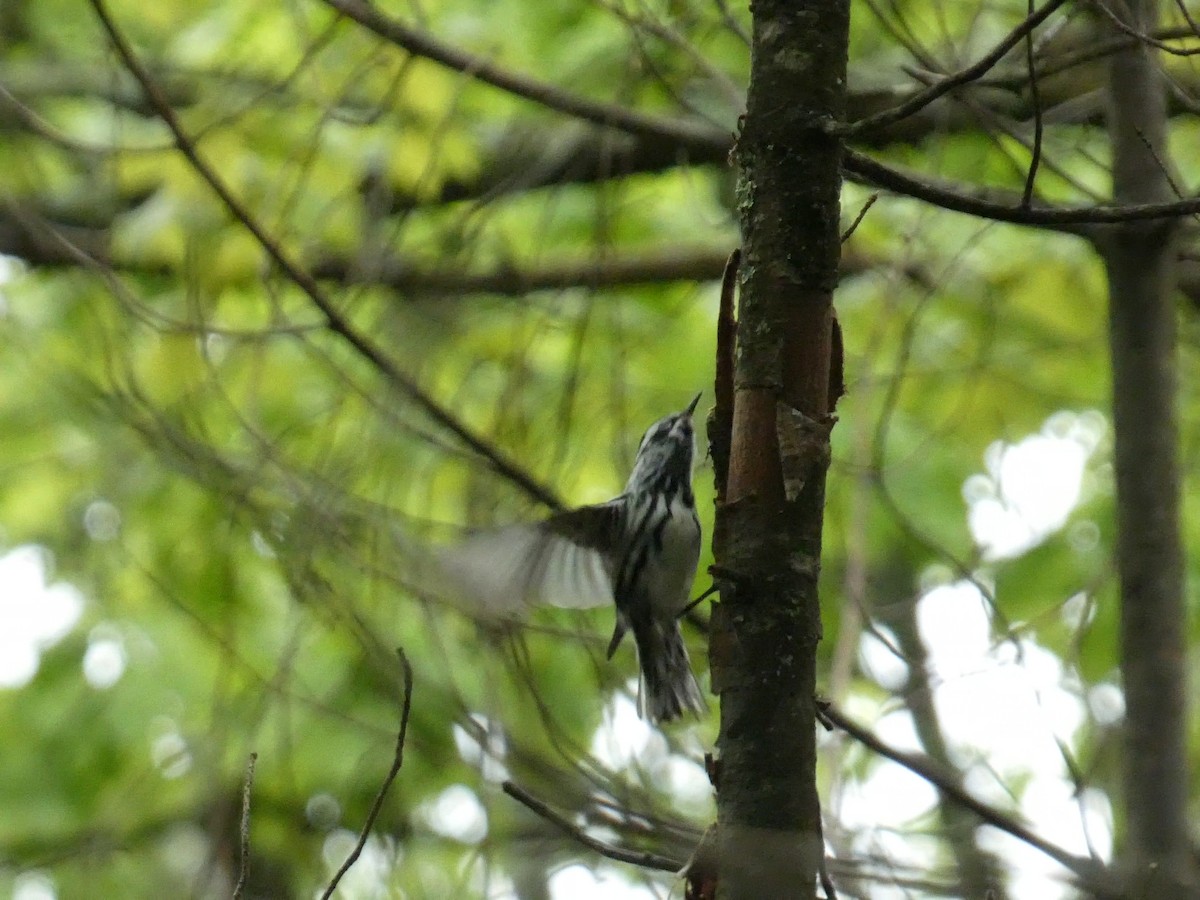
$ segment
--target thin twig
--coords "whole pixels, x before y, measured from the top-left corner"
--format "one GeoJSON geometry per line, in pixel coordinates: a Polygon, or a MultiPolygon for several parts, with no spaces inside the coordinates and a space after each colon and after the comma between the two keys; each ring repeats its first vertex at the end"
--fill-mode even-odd
{"type": "Polygon", "coordinates": [[[645,851],[630,850],[612,845],[593,837],[512,781],[505,781],[502,786],[505,793],[512,797],[540,817],[558,827],[574,840],[607,858],[654,870],[678,873],[683,867],[684,863],[678,860],[645,851]]]}
{"type": "Polygon", "coordinates": [[[750,36],[743,26],[734,17],[729,8],[725,0],[713,0],[716,6],[723,22],[729,30],[733,33],[749,48],[752,44],[750,36]]]}
{"type": "Polygon", "coordinates": [[[562,509],[562,504],[555,494],[484,439],[470,430],[448,410],[427,394],[378,347],[353,327],[321,289],[311,274],[291,258],[241,202],[199,152],[180,122],[164,92],[133,52],[128,42],[110,17],[103,0],[88,0],[124,64],[141,86],[151,106],[173,135],[177,147],[196,173],[204,180],[233,216],[248,230],[274,263],[318,308],[328,329],[347,343],[415,403],[433,420],[459,438],[465,445],[485,459],[496,472],[520,487],[529,495],[553,509],[562,509]]]}
{"type": "MultiPolygon", "coordinates": [[[[1028,208],[1032,202],[1037,172],[1041,160],[1044,126],[1039,81],[1035,66],[1035,48],[1032,30],[1025,35],[1026,53],[1026,62],[1029,78],[1030,96],[1034,114],[1034,136],[1030,162],[1021,202],[1022,207],[1028,208]]],[[[1034,0],[1028,0],[1029,15],[1032,16],[1034,9],[1034,0]]]]}
{"type": "Polygon", "coordinates": [[[403,670],[404,684],[400,723],[392,765],[377,794],[360,833],[356,845],[331,880],[321,896],[321,900],[329,900],[341,879],[359,858],[381,809],[387,793],[403,764],[404,749],[411,706],[413,675],[411,665],[402,648],[396,649],[403,670]]]}
{"type": "Polygon", "coordinates": [[[690,602],[677,614],[676,618],[683,618],[700,604],[704,600],[719,590],[718,584],[714,583],[695,599],[690,602]]]}
{"type": "Polygon", "coordinates": [[[838,896],[828,869],[828,860],[826,854],[822,851],[818,865],[819,878],[825,895],[825,900],[838,900],[838,896]]]}
{"type": "Polygon", "coordinates": [[[250,828],[251,798],[257,755],[255,751],[249,755],[243,786],[242,808],[240,824],[240,851],[238,879],[232,893],[232,900],[239,900],[243,896],[249,873],[250,828]]]}
{"type": "Polygon", "coordinates": [[[1038,204],[1026,208],[1021,206],[1018,198],[1013,203],[993,201],[992,196],[1008,196],[1008,192],[967,193],[970,189],[942,181],[937,183],[900,170],[846,146],[842,164],[847,172],[878,186],[902,195],[916,198],[942,208],[984,218],[1030,226],[1040,227],[1089,237],[1094,230],[1091,226],[1137,221],[1164,220],[1200,213],[1200,197],[1193,195],[1179,201],[1139,204],[1110,204],[1066,207],[1038,204]]]}
{"type": "Polygon", "coordinates": [[[1176,5],[1193,32],[1196,36],[1200,37],[1200,27],[1187,8],[1186,0],[1175,0],[1176,5]]]}
{"type": "MultiPolygon", "coordinates": [[[[741,110],[745,101],[745,88],[737,83],[722,69],[714,63],[682,34],[665,21],[652,17],[648,7],[642,12],[634,12],[611,0],[596,0],[597,4],[626,25],[640,41],[641,32],[648,33],[686,56],[707,78],[713,84],[719,86],[732,107],[741,110]]],[[[670,91],[670,85],[663,84],[670,91]]]]}
{"type": "MultiPolygon", "coordinates": [[[[1136,46],[1138,39],[1125,34],[1115,36],[1090,42],[1085,46],[1044,58],[1039,66],[1038,75],[1043,78],[1049,78],[1085,64],[1110,56],[1116,52],[1136,46]]],[[[975,85],[1006,88],[1016,90],[1025,84],[1027,73],[1023,71],[1019,74],[1013,72],[1001,72],[978,79],[975,85]]],[[[1193,34],[1190,29],[1184,26],[1157,28],[1153,36],[1162,39],[1172,39],[1191,38],[1193,34]]]]}
{"type": "Polygon", "coordinates": [[[850,238],[860,225],[869,210],[879,198],[879,193],[873,193],[868,198],[859,212],[849,226],[842,234],[840,238],[840,243],[844,243],[850,238]]]}
{"type": "Polygon", "coordinates": [[[437,296],[458,297],[481,292],[506,296],[523,296],[532,292],[583,287],[591,289],[680,281],[709,281],[720,277],[728,254],[724,249],[679,245],[645,253],[629,253],[618,256],[565,259],[527,267],[505,263],[485,271],[465,271],[461,268],[423,269],[411,260],[401,257],[384,258],[368,272],[359,271],[349,257],[329,255],[312,264],[311,271],[317,278],[348,284],[383,284],[411,296],[437,296]]]}
{"type": "MultiPolygon", "coordinates": [[[[1035,142],[1022,134],[1019,126],[1011,122],[992,107],[969,94],[955,94],[949,100],[969,111],[986,133],[987,138],[1020,175],[1025,183],[1029,178],[1029,166],[1018,161],[1016,156],[1003,140],[1006,135],[1031,153],[1035,151],[1035,142]]],[[[1094,201],[1099,202],[1100,194],[1094,191],[1061,166],[1045,160],[1038,146],[1038,167],[1048,167],[1066,183],[1094,201]]],[[[908,71],[910,75],[927,83],[931,82],[928,73],[917,70],[908,71]]],[[[1019,83],[1023,86],[1029,81],[1025,79],[1019,83]]],[[[1024,205],[1018,200],[1018,206],[1024,205]]]]}
{"type": "Polygon", "coordinates": [[[1067,1],[1065,0],[1050,0],[1042,9],[1030,14],[988,53],[975,63],[937,81],[929,87],[914,94],[907,100],[894,107],[844,126],[842,130],[844,134],[856,134],[869,129],[882,127],[896,123],[919,111],[949,91],[975,80],[987,73],[1027,35],[1067,1]]]}
{"type": "Polygon", "coordinates": [[[1153,47],[1174,56],[1186,57],[1200,54],[1200,48],[1176,48],[1141,31],[1131,26],[1125,22],[1101,0],[1097,0],[1095,4],[1116,27],[1127,35],[1146,45],[1153,47]]]}
{"type": "MultiPolygon", "coordinates": [[[[825,895],[824,900],[837,900],[837,893],[829,871],[828,860],[825,844],[823,814],[818,814],[818,821],[820,853],[818,864],[818,877],[825,895]]],[[[815,706],[818,721],[821,715],[820,708],[822,704],[818,701],[815,706]]]]}
{"type": "Polygon", "coordinates": [[[1161,153],[1144,131],[1136,128],[1138,138],[1151,156],[1175,197],[1182,199],[1183,195],[1180,185],[1177,183],[1161,153]]]}
{"type": "Polygon", "coordinates": [[[408,52],[465,74],[477,80],[555,111],[602,126],[610,126],[631,134],[670,140],[684,149],[712,150],[715,142],[722,145],[727,143],[726,132],[701,122],[648,115],[618,104],[600,102],[567,91],[555,85],[506,69],[491,61],[439,41],[432,36],[384,14],[363,0],[322,0],[325,4],[383,38],[408,52]]]}

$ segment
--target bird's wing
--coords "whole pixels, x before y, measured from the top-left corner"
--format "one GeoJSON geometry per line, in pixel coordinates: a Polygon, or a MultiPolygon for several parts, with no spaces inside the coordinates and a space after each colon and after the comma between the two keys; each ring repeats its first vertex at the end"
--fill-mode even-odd
{"type": "Polygon", "coordinates": [[[511,526],[478,533],[457,544],[437,549],[438,561],[446,591],[474,611],[496,616],[519,615],[531,606],[546,605],[575,608],[596,607],[614,602],[610,560],[620,534],[623,501],[618,500],[559,513],[540,523],[511,526]]]}

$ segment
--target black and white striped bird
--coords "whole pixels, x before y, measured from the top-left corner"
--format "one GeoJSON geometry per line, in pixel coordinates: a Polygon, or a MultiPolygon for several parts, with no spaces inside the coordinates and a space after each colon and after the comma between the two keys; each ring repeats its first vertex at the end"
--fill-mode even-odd
{"type": "Polygon", "coordinates": [[[667,722],[687,711],[701,712],[706,708],[676,619],[688,603],[702,540],[690,481],[695,447],[692,417],[699,395],[685,409],[656,421],[644,435],[623,493],[610,501],[561,512],[539,523],[511,526],[479,534],[458,545],[440,550],[439,561],[453,591],[488,615],[513,615],[539,604],[581,608],[615,603],[616,623],[607,653],[611,659],[627,631],[632,631],[640,666],[639,712],[657,722],[667,722]]]}

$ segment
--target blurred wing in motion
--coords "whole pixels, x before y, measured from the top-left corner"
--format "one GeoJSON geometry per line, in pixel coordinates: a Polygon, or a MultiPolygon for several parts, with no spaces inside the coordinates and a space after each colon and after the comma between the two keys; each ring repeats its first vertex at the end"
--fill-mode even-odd
{"type": "Polygon", "coordinates": [[[460,543],[436,549],[442,591],[452,600],[464,604],[470,612],[500,617],[521,615],[534,605],[549,605],[572,608],[594,607],[613,603],[612,570],[614,549],[620,540],[625,501],[622,497],[609,502],[562,512],[540,523],[510,526],[473,535],[460,543]]]}

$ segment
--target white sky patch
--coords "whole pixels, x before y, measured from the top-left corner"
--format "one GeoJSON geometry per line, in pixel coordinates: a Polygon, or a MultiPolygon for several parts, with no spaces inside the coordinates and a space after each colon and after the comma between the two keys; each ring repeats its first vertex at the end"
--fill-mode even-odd
{"type": "Polygon", "coordinates": [[[1060,778],[1065,772],[1056,737],[1068,745],[1086,717],[1078,689],[1064,673],[1059,658],[1027,638],[992,645],[988,630],[988,618],[977,587],[967,581],[929,591],[919,602],[917,616],[922,637],[930,652],[930,683],[939,717],[952,743],[967,754],[986,759],[988,767],[1007,777],[1035,770],[1051,770],[1060,778]]]}
{"type": "MultiPolygon", "coordinates": [[[[1110,859],[1112,848],[1112,810],[1102,792],[1086,789],[1080,798],[1072,797],[1072,785],[1059,779],[1042,777],[1033,779],[1025,789],[1022,805],[1023,814],[1039,834],[1054,844],[1081,857],[1089,857],[1093,849],[1101,859],[1110,859]]],[[[1080,896],[1078,891],[1069,885],[1069,873],[1044,854],[1017,838],[995,829],[985,828],[979,832],[979,845],[994,852],[1011,863],[1009,894],[1014,897],[1074,898],[1080,896]]]]}
{"type": "Polygon", "coordinates": [[[9,312],[8,293],[3,286],[17,277],[24,267],[22,261],[15,257],[0,254],[0,318],[5,317],[9,312]]]}
{"type": "Polygon", "coordinates": [[[124,673],[128,661],[123,638],[119,630],[110,624],[99,624],[89,634],[88,645],[82,661],[82,669],[85,680],[94,688],[101,690],[108,689],[117,683],[124,673]]]}
{"type": "MultiPolygon", "coordinates": [[[[996,643],[987,605],[978,585],[955,578],[941,566],[931,566],[921,575],[917,619],[928,656],[930,690],[952,755],[965,774],[965,787],[976,796],[1033,824],[1039,834],[1076,855],[1112,856],[1112,812],[1103,793],[1089,789],[1076,798],[1060,743],[1069,748],[1089,714],[1100,724],[1116,724],[1123,714],[1123,698],[1117,685],[1101,684],[1087,690],[1057,656],[1027,637],[996,643]]],[[[1064,527],[1085,493],[1087,464],[1105,436],[1107,424],[1098,412],[1061,412],[1049,417],[1040,432],[1012,444],[996,441],[985,454],[985,473],[969,477],[962,488],[970,531],[987,561],[1015,558],[1064,527]]],[[[931,808],[936,798],[931,786],[896,765],[880,763],[861,782],[847,781],[839,811],[841,823],[855,836],[854,851],[882,851],[898,862],[922,866],[932,862],[938,845],[925,846],[903,827],[931,808]]],[[[1063,869],[1035,849],[994,829],[983,828],[979,839],[1009,864],[1012,896],[1073,897],[1063,869]]],[[[905,666],[879,638],[865,633],[859,646],[864,671],[892,690],[903,684],[905,666]]],[[[893,747],[910,750],[919,748],[908,714],[892,713],[874,723],[874,731],[893,747]]],[[[1082,625],[1094,612],[1086,593],[1064,599],[1063,619],[1082,625]]],[[[1100,537],[1094,522],[1069,525],[1067,537],[1074,546],[1089,550],[1100,537]]],[[[852,713],[869,722],[878,705],[847,703],[852,713]]]]}
{"type": "MultiPolygon", "coordinates": [[[[900,831],[912,825],[913,821],[933,808],[937,801],[936,791],[928,782],[900,765],[885,760],[878,763],[865,781],[849,781],[841,794],[838,825],[850,833],[864,833],[868,831],[893,829],[900,831]],[[880,798],[887,798],[885,802],[880,803],[880,798]]],[[[899,858],[908,859],[909,855],[905,853],[899,858]]]]}
{"type": "Polygon", "coordinates": [[[463,784],[455,784],[446,788],[430,803],[423,805],[421,812],[424,819],[431,829],[441,835],[465,844],[478,844],[486,835],[488,830],[487,813],[473,790],[463,784]]]}
{"type": "Polygon", "coordinates": [[[12,900],[56,900],[57,894],[53,880],[45,873],[38,871],[23,872],[15,878],[13,887],[12,900]]]}
{"type": "Polygon", "coordinates": [[[94,501],[87,506],[83,515],[83,523],[86,531],[91,539],[100,542],[113,540],[119,536],[121,524],[121,515],[116,506],[104,499],[94,501]]]}
{"type": "Polygon", "coordinates": [[[54,646],[68,634],[81,616],[84,606],[83,595],[73,586],[64,582],[47,583],[47,551],[32,545],[22,545],[0,557],[0,688],[19,688],[29,683],[37,673],[42,652],[54,646]]]}
{"type": "Polygon", "coordinates": [[[612,900],[617,897],[626,900],[656,900],[662,895],[646,886],[632,883],[624,878],[602,868],[594,870],[581,864],[567,866],[554,873],[549,880],[550,893],[552,897],[574,900],[612,900]]]}
{"type": "Polygon", "coordinates": [[[153,764],[164,778],[169,780],[181,777],[189,772],[194,761],[188,744],[174,720],[164,716],[160,716],[155,718],[151,724],[150,753],[153,764]]]}
{"type": "Polygon", "coordinates": [[[671,755],[666,760],[666,785],[675,800],[675,808],[681,812],[695,810],[699,812],[712,809],[713,788],[702,765],[691,759],[676,755],[671,755]]]}
{"type": "Polygon", "coordinates": [[[1041,431],[1014,444],[999,441],[992,444],[984,454],[985,473],[972,476],[964,483],[963,494],[968,506],[968,525],[985,558],[995,560],[1017,557],[1062,527],[1082,496],[1085,465],[1104,437],[1107,428],[1103,416],[1093,411],[1078,414],[1062,410],[1048,418],[1041,431]]]}
{"type": "MultiPolygon", "coordinates": [[[[846,762],[849,766],[864,756],[872,761],[866,777],[861,779],[853,777],[840,781],[837,796],[837,827],[852,836],[850,856],[879,854],[900,862],[919,862],[927,867],[936,856],[936,850],[910,838],[919,836],[910,831],[913,822],[933,808],[937,801],[936,791],[928,782],[900,765],[872,754],[852,743],[846,762]]],[[[895,710],[879,715],[879,705],[853,695],[847,699],[846,712],[857,720],[866,723],[888,746],[911,752],[921,748],[908,710],[895,710]]],[[[879,897],[891,897],[885,890],[879,897]]]]}
{"type": "Polygon", "coordinates": [[[1110,682],[1103,682],[1096,685],[1089,690],[1087,696],[1087,701],[1090,712],[1098,724],[1105,726],[1115,725],[1123,718],[1125,711],[1124,694],[1118,686],[1110,682]]]}
{"type": "MultiPolygon", "coordinates": [[[[989,637],[987,613],[977,586],[967,581],[935,588],[921,599],[917,612],[920,631],[930,653],[930,682],[939,719],[957,761],[966,773],[964,786],[974,795],[1004,810],[1015,808],[1020,819],[1033,824],[1038,834],[1077,855],[1089,855],[1089,845],[1104,857],[1112,852],[1111,812],[1094,798],[1082,805],[1075,797],[1059,741],[1069,749],[1086,716],[1081,687],[1056,656],[1026,637],[993,645],[989,637]]],[[[1064,897],[1073,895],[1060,866],[1026,844],[984,828],[980,839],[1010,864],[1012,896],[1064,897]]]]}
{"type": "Polygon", "coordinates": [[[1062,605],[1059,611],[1059,615],[1062,621],[1068,625],[1072,630],[1077,631],[1089,625],[1095,616],[1096,608],[1088,594],[1082,590],[1068,598],[1062,605]]]}
{"type": "Polygon", "coordinates": [[[886,690],[893,691],[901,690],[908,678],[908,666],[894,650],[895,642],[883,627],[875,626],[879,634],[868,631],[863,633],[859,643],[859,665],[863,672],[886,690]]]}
{"type": "Polygon", "coordinates": [[[158,842],[156,855],[170,874],[182,883],[190,883],[195,879],[210,860],[210,844],[207,832],[194,823],[189,822],[176,824],[167,828],[158,842]]]}
{"type": "Polygon", "coordinates": [[[459,754],[463,761],[478,769],[486,780],[495,783],[503,782],[509,778],[509,773],[503,761],[507,751],[506,741],[501,723],[481,714],[471,712],[470,717],[475,728],[471,730],[457,723],[452,726],[452,735],[459,754]]]}
{"type": "Polygon", "coordinates": [[[591,753],[605,765],[616,771],[620,771],[657,750],[661,753],[665,750],[665,742],[660,734],[645,720],[638,716],[636,703],[625,694],[619,693],[614,695],[603,713],[601,725],[593,735],[591,753]]]}

